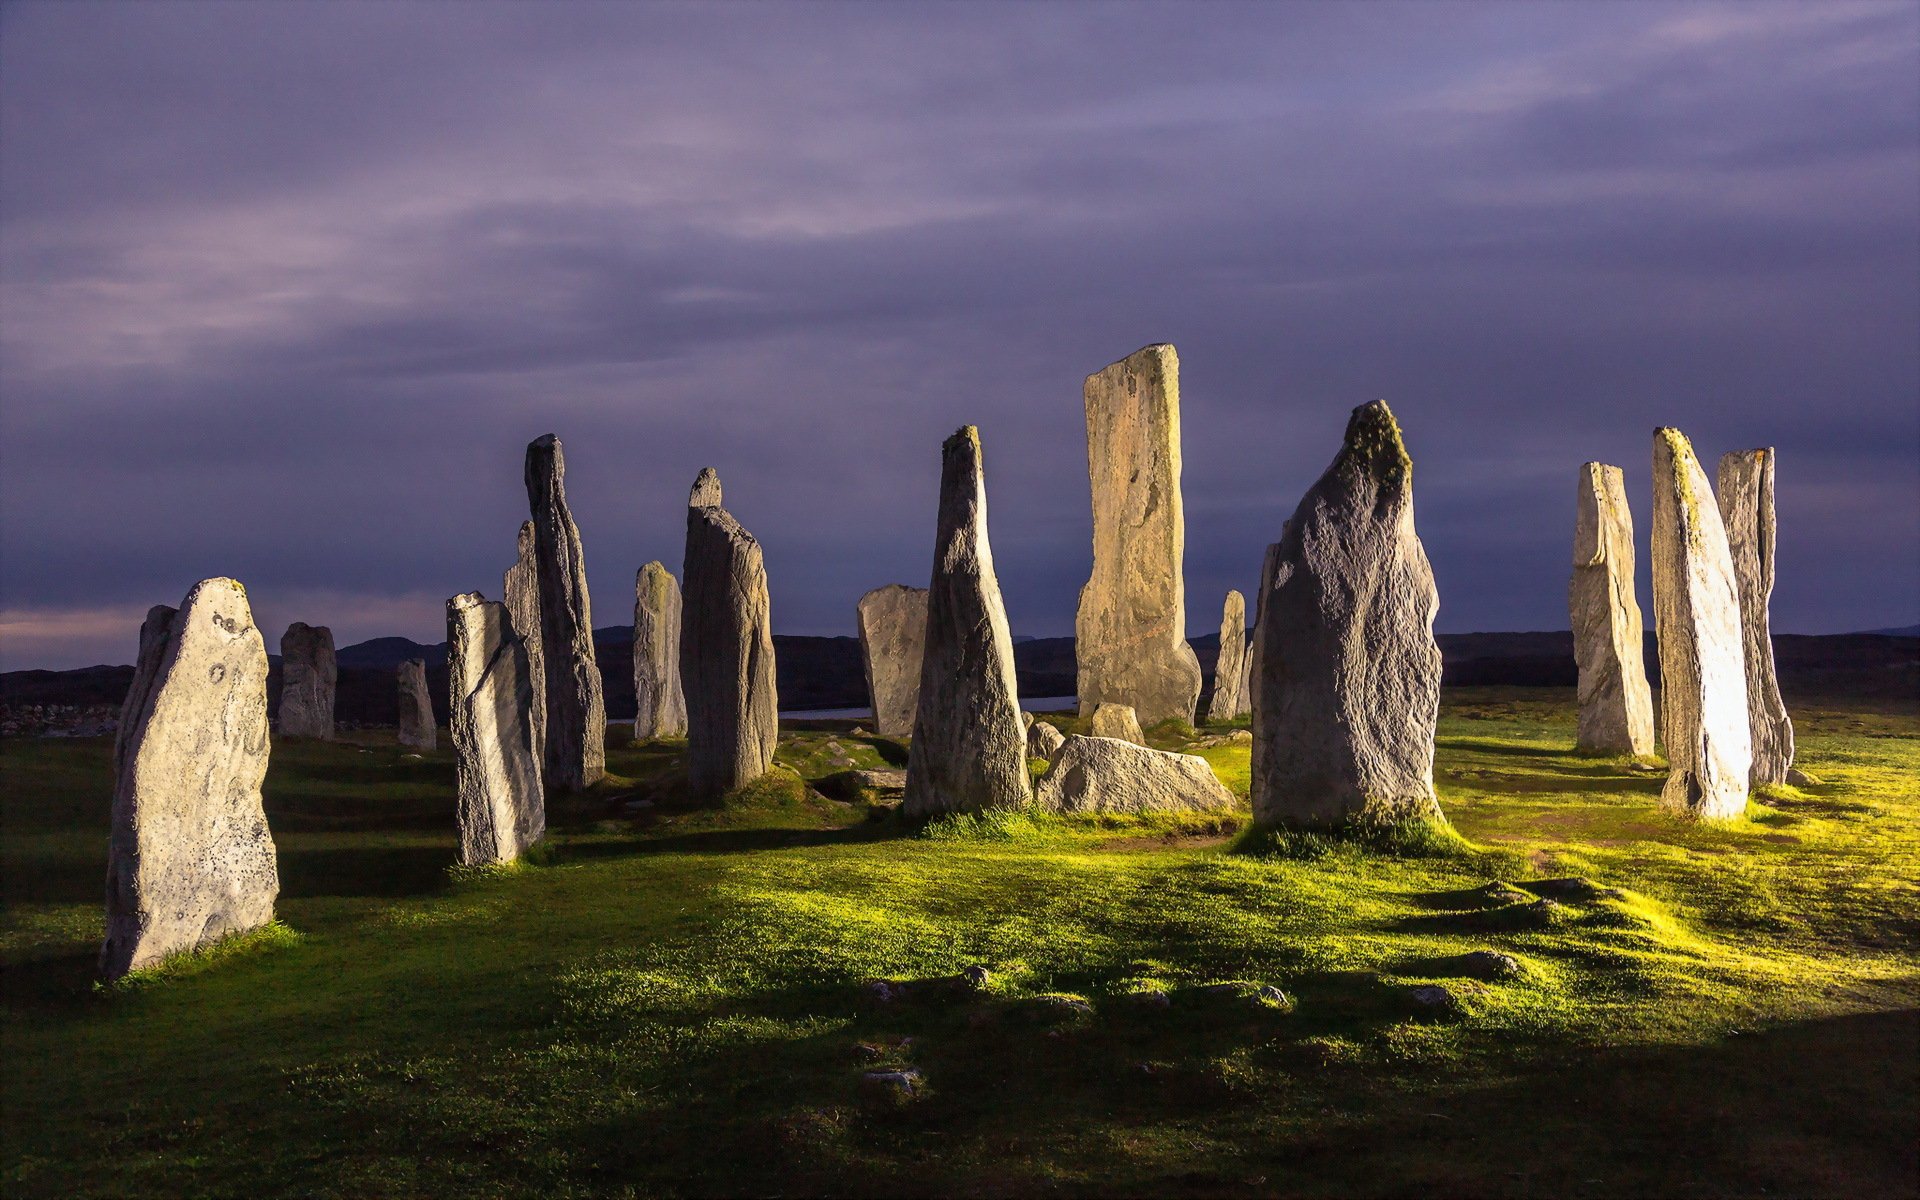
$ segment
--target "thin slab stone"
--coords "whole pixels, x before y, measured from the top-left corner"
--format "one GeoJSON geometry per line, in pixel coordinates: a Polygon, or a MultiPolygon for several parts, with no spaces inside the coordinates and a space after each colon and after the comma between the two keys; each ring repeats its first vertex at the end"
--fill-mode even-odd
{"type": "Polygon", "coordinates": [[[889,736],[911,736],[917,709],[927,613],[927,590],[892,583],[865,593],[857,603],[857,621],[868,687],[878,734],[889,736]]]}
{"type": "Polygon", "coordinates": [[[543,836],[545,825],[542,765],[534,747],[532,712],[537,687],[524,646],[504,604],[485,600],[479,593],[465,593],[448,599],[450,729],[456,760],[457,821],[462,865],[485,866],[514,861],[543,836]]]}
{"type": "Polygon", "coordinates": [[[295,622],[286,630],[281,640],[282,687],[278,712],[278,731],[282,736],[333,740],[335,733],[334,715],[337,678],[337,664],[333,637],[328,627],[295,622]]]}
{"type": "Polygon", "coordinates": [[[591,606],[581,538],[566,503],[564,451],[560,440],[550,433],[528,444],[524,470],[533,526],[544,666],[546,719],[543,776],[548,785],[570,791],[585,790],[605,774],[605,718],[602,686],[592,634],[591,606]]]}
{"type": "Polygon", "coordinates": [[[522,523],[518,534],[516,563],[505,572],[503,579],[503,596],[515,632],[524,645],[534,686],[531,717],[536,758],[544,764],[546,737],[546,669],[542,645],[540,599],[534,526],[531,520],[522,523]]]}
{"type": "Polygon", "coordinates": [[[1582,466],[1576,490],[1576,519],[1569,604],[1578,674],[1578,717],[1576,748],[1584,752],[1646,756],[1655,752],[1655,733],[1651,694],[1645,671],[1642,618],[1635,591],[1635,556],[1631,516],[1621,468],[1591,461],[1582,466]]]}
{"type": "Polygon", "coordinates": [[[1775,496],[1776,455],[1772,447],[1726,453],[1718,464],[1716,493],[1726,532],[1740,604],[1752,758],[1749,783],[1754,787],[1787,783],[1795,754],[1793,728],[1780,691],[1770,631],[1770,597],[1774,586],[1776,529],[1775,496]]]}
{"type": "Polygon", "coordinates": [[[408,659],[397,668],[398,730],[397,739],[400,744],[419,751],[433,751],[437,744],[437,728],[427,684],[425,664],[422,659],[408,659]]]}
{"type": "Polygon", "coordinates": [[[1042,811],[1070,813],[1134,813],[1189,810],[1218,811],[1233,808],[1237,802],[1203,757],[1154,749],[1115,739],[1074,735],[1067,737],[1036,786],[1035,807],[1042,811]]]}
{"type": "Polygon", "coordinates": [[[681,677],[679,655],[682,598],[679,582],[662,562],[652,560],[636,574],[633,647],[633,671],[636,702],[634,741],[687,736],[687,709],[681,677]]]}
{"type": "Polygon", "coordinates": [[[720,481],[710,468],[703,470],[689,498],[715,503],[689,505],[683,578],[685,602],[681,632],[681,670],[687,713],[689,789],[695,797],[717,798],[763,775],[771,766],[778,736],[776,662],[770,624],[770,599],[761,546],[719,503],[720,481]]]}
{"type": "Polygon", "coordinates": [[[1229,720],[1248,711],[1246,680],[1250,662],[1244,596],[1236,590],[1229,590],[1224,601],[1213,693],[1208,708],[1208,719],[1219,721],[1229,720]]]}

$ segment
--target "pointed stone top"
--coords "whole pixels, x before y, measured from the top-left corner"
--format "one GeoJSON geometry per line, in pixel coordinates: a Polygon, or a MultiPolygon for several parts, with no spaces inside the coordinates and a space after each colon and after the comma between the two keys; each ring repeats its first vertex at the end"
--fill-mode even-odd
{"type": "Polygon", "coordinates": [[[720,507],[723,503],[721,482],[716,470],[705,466],[699,473],[690,492],[689,508],[720,507]]]}
{"type": "Polygon", "coordinates": [[[970,447],[972,455],[977,459],[980,452],[980,440],[976,426],[968,425],[960,428],[943,443],[943,453],[951,453],[965,446],[970,447]]]}
{"type": "Polygon", "coordinates": [[[1342,468],[1369,473],[1382,485],[1403,485],[1410,477],[1412,464],[1403,442],[1401,430],[1385,400],[1377,400],[1353,410],[1346,431],[1339,464],[1342,468]]]}
{"type": "Polygon", "coordinates": [[[446,602],[449,612],[460,612],[480,606],[487,603],[482,593],[476,591],[453,596],[446,602]]]}
{"type": "Polygon", "coordinates": [[[531,559],[536,539],[535,525],[530,519],[522,523],[519,530],[517,540],[518,550],[522,559],[531,559]]]}
{"type": "Polygon", "coordinates": [[[636,584],[651,578],[657,578],[661,577],[672,578],[672,573],[660,560],[654,560],[645,564],[636,574],[636,584]]]}

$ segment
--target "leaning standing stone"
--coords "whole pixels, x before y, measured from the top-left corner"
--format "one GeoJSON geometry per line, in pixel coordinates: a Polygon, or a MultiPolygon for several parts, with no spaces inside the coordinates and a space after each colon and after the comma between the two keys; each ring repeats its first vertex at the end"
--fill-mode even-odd
{"type": "Polygon", "coordinates": [[[683,602],[678,581],[662,563],[653,560],[638,572],[635,585],[633,670],[636,699],[635,741],[686,736],[687,713],[678,657],[683,602]]]}
{"type": "Polygon", "coordinates": [[[400,744],[417,750],[432,751],[437,745],[437,727],[427,686],[425,664],[422,659],[408,659],[397,669],[398,701],[398,740],[400,744]]]}
{"type": "Polygon", "coordinates": [[[691,494],[683,575],[686,586],[679,661],[687,711],[689,789],[696,798],[718,797],[759,777],[770,767],[777,744],[778,714],[774,648],[770,628],[770,599],[761,546],[721,505],[721,489],[717,475],[709,468],[702,471],[691,494]]]}
{"type": "Polygon", "coordinates": [[[337,666],[333,638],[329,627],[315,627],[295,621],[281,638],[282,684],[278,716],[278,730],[282,736],[331,740],[335,734],[334,718],[337,666]]]}
{"type": "Polygon", "coordinates": [[[1579,708],[1576,747],[1582,751],[1643,756],[1654,753],[1655,739],[1651,695],[1645,672],[1642,619],[1635,592],[1635,558],[1631,517],[1621,468],[1590,461],[1582,466],[1576,494],[1576,524],[1569,601],[1578,677],[1579,708]]]}
{"type": "Polygon", "coordinates": [[[1093,514],[1093,571],[1081,595],[1075,626],[1080,714],[1090,715],[1103,700],[1132,706],[1143,724],[1153,725],[1170,718],[1192,722],[1202,681],[1198,660],[1185,638],[1183,567],[1184,542],[1177,354],[1172,345],[1151,345],[1085,379],[1084,395],[1093,514]]]}
{"type": "Polygon", "coordinates": [[[1213,693],[1207,713],[1210,720],[1228,720],[1247,711],[1248,705],[1245,689],[1249,650],[1246,637],[1245,597],[1236,590],[1229,590],[1224,603],[1213,693]]]}
{"type": "Polygon", "coordinates": [[[532,708],[537,685],[532,676],[525,649],[504,606],[469,592],[448,600],[450,730],[456,758],[457,818],[462,865],[481,866],[513,861],[544,834],[545,822],[541,764],[534,750],[532,708]]]}
{"type": "Polygon", "coordinates": [[[503,580],[504,600],[515,632],[525,646],[533,687],[532,708],[533,742],[536,758],[545,764],[546,714],[545,661],[542,649],[540,592],[533,521],[525,521],[520,527],[517,544],[518,556],[516,563],[506,571],[503,580]]]}
{"type": "Polygon", "coordinates": [[[528,445],[524,472],[534,530],[546,692],[545,779],[550,785],[572,791],[583,790],[604,776],[605,719],[601,681],[593,642],[590,602],[581,538],[567,507],[564,484],[565,466],[561,440],[549,433],[528,445]]]}
{"type": "Polygon", "coordinates": [[[989,544],[982,456],[977,429],[967,425],[944,442],[934,563],[928,595],[924,653],[903,812],[918,816],[1024,806],[1032,798],[1026,759],[1026,736],[1018,703],[1011,637],[989,544]]]}
{"type": "Polygon", "coordinates": [[[1794,754],[1793,729],[1779,689],[1770,632],[1770,599],[1775,577],[1775,454],[1772,448],[1725,453],[1718,466],[1717,497],[1726,532],[1740,604],[1752,757],[1751,786],[1776,785],[1786,783],[1794,754]]]}
{"type": "Polygon", "coordinates": [[[866,593],[857,604],[858,629],[877,732],[886,736],[911,736],[916,713],[927,615],[927,590],[892,583],[866,593]]]}
{"type": "Polygon", "coordinates": [[[241,584],[215,577],[196,584],[178,609],[153,608],[141,632],[140,658],[117,738],[106,904],[107,931],[100,958],[101,975],[110,981],[176,953],[194,949],[270,922],[278,886],[276,854],[265,817],[260,790],[270,756],[266,698],[267,657],[241,584]]]}
{"type": "Polygon", "coordinates": [[[1739,599],[1726,534],[1712,490],[1688,440],[1676,429],[1662,428],[1655,431],[1653,457],[1652,579],[1661,672],[1661,731],[1670,767],[1661,802],[1674,811],[1706,820],[1734,818],[1744,813],[1752,757],[1739,599]]]}
{"type": "Polygon", "coordinates": [[[1398,426],[1384,401],[1355,409],[1340,453],[1303,499],[1270,557],[1265,592],[1258,602],[1261,659],[1255,671],[1252,801],[1255,819],[1298,828],[1441,818],[1431,778],[1442,658],[1431,631],[1439,603],[1433,576],[1414,524],[1411,466],[1398,426]]]}

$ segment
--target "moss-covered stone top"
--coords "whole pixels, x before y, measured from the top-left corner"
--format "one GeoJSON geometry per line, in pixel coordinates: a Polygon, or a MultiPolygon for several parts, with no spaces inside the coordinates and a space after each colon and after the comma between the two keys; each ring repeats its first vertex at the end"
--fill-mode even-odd
{"type": "Polygon", "coordinates": [[[1368,472],[1382,485],[1397,486],[1410,479],[1412,463],[1404,445],[1401,430],[1385,400],[1377,400],[1353,410],[1345,436],[1343,457],[1355,466],[1368,472]]]}

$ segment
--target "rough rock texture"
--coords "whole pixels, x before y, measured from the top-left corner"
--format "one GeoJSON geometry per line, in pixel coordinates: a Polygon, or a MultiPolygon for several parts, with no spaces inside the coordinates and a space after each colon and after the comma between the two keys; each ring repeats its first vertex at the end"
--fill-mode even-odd
{"type": "Polygon", "coordinates": [[[450,727],[456,758],[457,817],[462,865],[477,866],[513,861],[544,834],[545,820],[541,762],[534,748],[532,714],[536,686],[525,649],[503,604],[487,601],[477,593],[465,593],[448,600],[450,727]]]}
{"type": "Polygon", "coordinates": [[[550,786],[578,792],[604,776],[605,717],[601,681],[593,640],[589,593],[581,539],[566,504],[564,484],[565,466],[561,440],[549,433],[529,444],[525,462],[525,478],[533,523],[544,663],[546,716],[543,777],[550,786]]]}
{"type": "Polygon", "coordinates": [[[680,670],[679,649],[682,614],[682,598],[678,579],[658,560],[647,563],[636,575],[632,664],[637,709],[633,735],[635,741],[686,736],[687,711],[680,670]]]}
{"type": "Polygon", "coordinates": [[[976,427],[966,426],[944,442],[934,563],[928,595],[924,650],[914,737],[902,810],[910,816],[1024,806],[1032,798],[1026,761],[1026,736],[1018,704],[1011,636],[990,550],[981,447],[976,427]]]}
{"type": "Polygon", "coordinates": [[[413,749],[431,751],[437,746],[437,728],[426,680],[425,662],[420,659],[408,659],[397,668],[398,710],[398,742],[413,749]]]}
{"type": "Polygon", "coordinates": [[[703,470],[691,496],[695,500],[711,498],[715,503],[690,506],[684,566],[685,606],[681,631],[680,662],[687,714],[689,788],[695,796],[711,799],[761,776],[772,763],[778,729],[775,653],[770,630],[770,600],[761,547],[720,504],[719,478],[709,469],[703,470]]]}
{"type": "Polygon", "coordinates": [[[1250,648],[1247,642],[1245,600],[1238,590],[1228,590],[1224,603],[1214,687],[1207,715],[1211,720],[1227,720],[1248,711],[1249,704],[1246,692],[1247,677],[1250,664],[1250,648]]]}
{"type": "Polygon", "coordinates": [[[277,729],[281,736],[331,740],[335,734],[334,716],[337,669],[334,643],[330,629],[294,622],[281,638],[282,680],[277,729]]]}
{"type": "Polygon", "coordinates": [[[1576,519],[1569,604],[1578,674],[1579,709],[1576,745],[1582,751],[1650,756],[1656,747],[1651,695],[1644,667],[1642,619],[1635,592],[1635,556],[1631,516],[1621,468],[1590,461],[1582,466],[1576,490],[1576,519]]]}
{"type": "Polygon", "coordinates": [[[106,898],[106,935],[100,958],[100,972],[107,980],[271,921],[278,888],[276,851],[264,815],[261,791],[269,756],[266,683],[268,664],[262,637],[255,628],[244,588],[234,580],[214,577],[196,584],[178,609],[154,607],[141,630],[139,661],[117,736],[106,898]]]}
{"type": "Polygon", "coordinates": [[[1186,641],[1183,580],[1184,528],[1177,354],[1170,344],[1151,345],[1087,378],[1084,389],[1093,516],[1093,571],[1081,593],[1076,621],[1077,689],[1081,715],[1090,714],[1104,701],[1128,704],[1148,726],[1170,718],[1192,722],[1202,681],[1198,660],[1186,641]]]}
{"type": "Polygon", "coordinates": [[[1034,720],[1027,728],[1027,754],[1030,759],[1039,759],[1051,762],[1065,742],[1065,736],[1054,726],[1044,721],[1034,720]]]}
{"type": "MultiPolygon", "coordinates": [[[[1256,594],[1254,624],[1248,647],[1247,677],[1244,692],[1253,724],[1258,725],[1260,707],[1256,680],[1260,677],[1265,653],[1265,641],[1262,635],[1264,604],[1264,597],[1272,591],[1274,579],[1278,570],[1281,542],[1268,544],[1264,552],[1256,594]]],[[[1291,521],[1283,522],[1282,535],[1283,539],[1291,526],[1291,521]]]]}
{"type": "Polygon", "coordinates": [[[1120,704],[1103,702],[1094,709],[1090,724],[1093,737],[1117,739],[1145,746],[1146,740],[1135,712],[1130,706],[1120,704]]]}
{"type": "Polygon", "coordinates": [[[689,508],[723,507],[723,493],[719,476],[713,467],[701,468],[690,491],[689,508]]]}
{"type": "Polygon", "coordinates": [[[1354,410],[1339,455],[1303,498],[1272,553],[1258,606],[1261,659],[1255,674],[1252,804],[1256,820],[1301,828],[1441,817],[1431,779],[1442,659],[1431,630],[1439,603],[1431,570],[1413,522],[1412,464],[1387,404],[1377,401],[1354,410]]]}
{"type": "Polygon", "coordinates": [[[1770,448],[1725,453],[1718,464],[1717,498],[1728,541],[1741,615],[1752,760],[1750,786],[1775,785],[1787,782],[1794,755],[1793,729],[1779,689],[1770,631],[1770,599],[1775,577],[1775,451],[1770,448]]]}
{"type": "Polygon", "coordinates": [[[1153,749],[1112,738],[1069,736],[1036,786],[1036,807],[1046,811],[1135,813],[1168,810],[1217,810],[1233,808],[1235,800],[1204,758],[1153,749]]]}
{"type": "Polygon", "coordinates": [[[518,557],[514,566],[508,569],[503,578],[503,594],[513,628],[525,647],[531,678],[534,682],[532,704],[533,743],[536,758],[545,764],[546,714],[545,661],[542,645],[542,627],[534,526],[532,521],[522,522],[518,536],[518,557]]]}
{"type": "Polygon", "coordinates": [[[1725,530],[1710,485],[1687,439],[1677,429],[1663,428],[1655,431],[1653,454],[1652,580],[1662,679],[1660,728],[1670,768],[1661,803],[1673,810],[1702,819],[1728,819],[1744,813],[1751,759],[1740,607],[1725,530]]]}
{"type": "Polygon", "coordinates": [[[866,593],[857,604],[857,620],[868,686],[878,734],[890,736],[911,736],[917,710],[919,681],[923,658],[928,591],[892,583],[866,593]]]}

